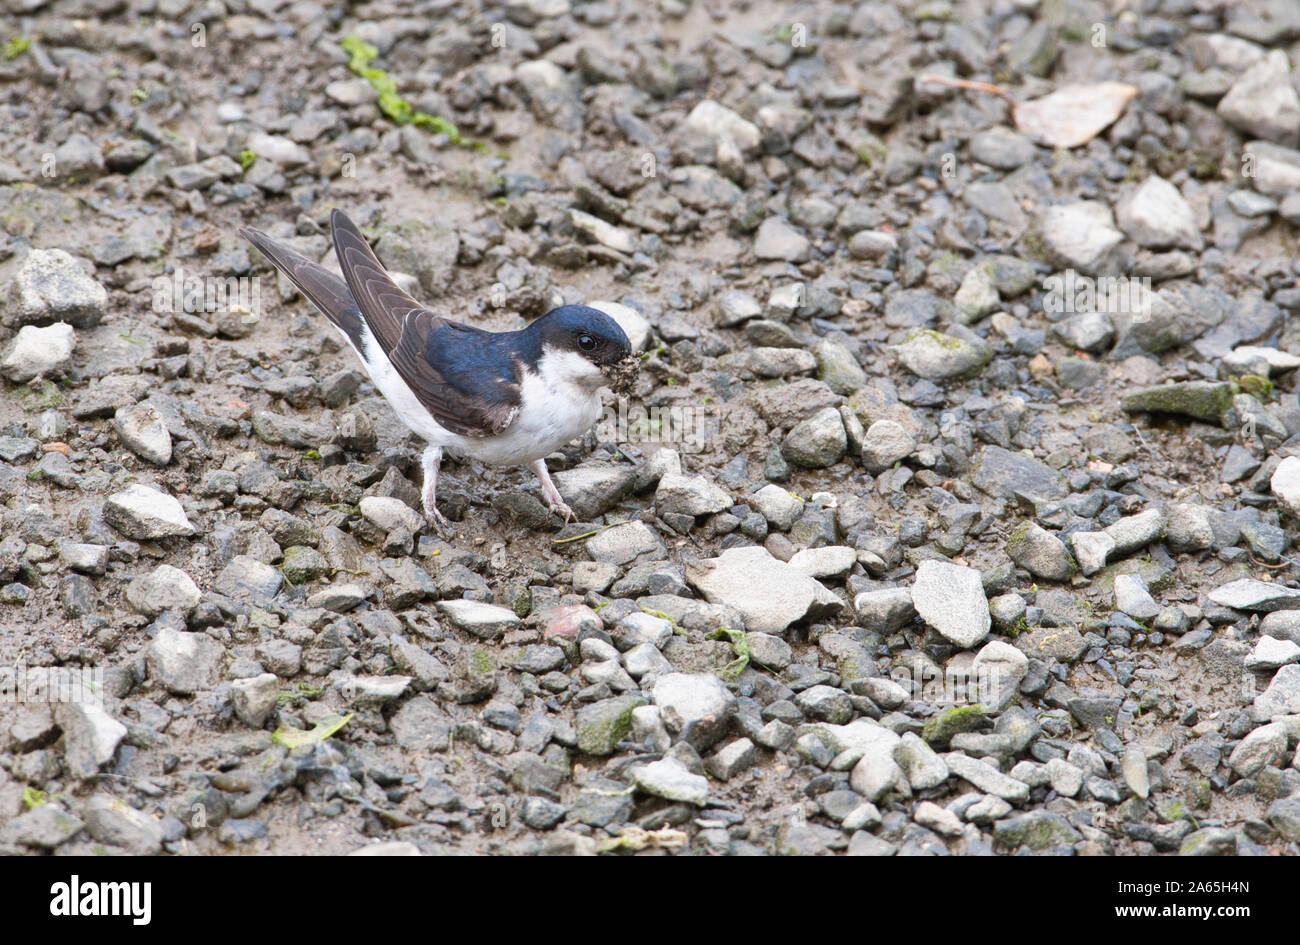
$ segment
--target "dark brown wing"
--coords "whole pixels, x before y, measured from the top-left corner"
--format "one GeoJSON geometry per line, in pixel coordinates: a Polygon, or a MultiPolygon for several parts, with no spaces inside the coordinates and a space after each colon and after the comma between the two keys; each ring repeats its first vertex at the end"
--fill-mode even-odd
{"type": "Polygon", "coordinates": [[[318,264],[272,239],[262,231],[249,227],[239,229],[239,234],[265,255],[267,259],[293,283],[311,302],[349,337],[356,348],[361,350],[364,326],[361,313],[353,297],[344,281],[318,264]]]}
{"type": "Polygon", "coordinates": [[[360,230],[341,210],[331,212],[331,229],[336,255],[348,287],[374,336],[386,353],[391,352],[397,345],[402,335],[404,321],[408,313],[422,308],[421,304],[396,285],[375,255],[360,230]]]}
{"type": "Polygon", "coordinates": [[[463,436],[482,437],[500,434],[516,418],[520,404],[520,384],[518,368],[501,336],[449,322],[424,309],[409,312],[404,322],[400,340],[388,357],[416,396],[442,426],[463,436]]]}
{"type": "Polygon", "coordinates": [[[515,332],[492,333],[445,319],[424,308],[394,283],[357,227],[340,210],[331,213],[331,225],[336,252],[348,289],[382,352],[374,352],[374,357],[387,357],[421,403],[443,427],[460,435],[482,437],[499,434],[514,420],[520,404],[519,371],[509,346],[515,332]]]}

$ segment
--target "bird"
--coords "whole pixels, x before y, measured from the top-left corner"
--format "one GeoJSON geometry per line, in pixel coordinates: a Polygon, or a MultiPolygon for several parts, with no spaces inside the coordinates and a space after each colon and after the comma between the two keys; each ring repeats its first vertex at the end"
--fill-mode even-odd
{"type": "Polygon", "coordinates": [[[575,515],[552,481],[544,457],[587,431],[603,413],[599,389],[608,385],[616,394],[626,394],[633,385],[639,365],[625,332],[610,315],[589,306],[567,304],[553,309],[520,330],[495,332],[454,321],[423,306],[393,281],[358,228],[341,209],[329,215],[333,247],[343,278],[249,226],[238,229],[239,235],[259,250],[339,330],[401,422],[427,444],[421,459],[424,478],[422,499],[425,517],[436,531],[452,527],[436,506],[437,481],[444,453],[490,466],[526,465],[538,478],[550,511],[570,522],[575,515]]]}

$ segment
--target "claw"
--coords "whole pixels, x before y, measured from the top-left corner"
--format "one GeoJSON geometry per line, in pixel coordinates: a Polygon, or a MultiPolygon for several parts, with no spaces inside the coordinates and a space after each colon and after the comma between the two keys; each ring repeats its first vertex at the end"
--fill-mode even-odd
{"type": "Polygon", "coordinates": [[[543,493],[547,501],[548,508],[552,513],[562,516],[566,524],[574,519],[575,515],[556,488],[546,467],[544,460],[540,459],[529,465],[531,469],[539,478],[543,493]]]}
{"type": "Polygon", "coordinates": [[[569,506],[562,501],[548,503],[548,507],[549,511],[562,517],[567,525],[575,518],[575,514],[569,506]]]}
{"type": "Polygon", "coordinates": [[[443,514],[435,508],[426,508],[425,513],[426,520],[431,528],[436,532],[450,531],[454,529],[453,525],[443,514]]]}

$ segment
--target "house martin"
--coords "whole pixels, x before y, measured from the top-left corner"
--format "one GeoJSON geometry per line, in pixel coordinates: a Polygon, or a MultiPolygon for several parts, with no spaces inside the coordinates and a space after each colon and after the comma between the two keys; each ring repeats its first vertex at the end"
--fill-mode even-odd
{"type": "Polygon", "coordinates": [[[424,307],[394,283],[355,224],[337,208],[331,215],[333,245],[343,278],[251,227],[238,230],[340,330],[399,419],[428,444],[422,456],[424,513],[434,527],[450,524],[436,508],[437,479],[444,452],[492,466],[527,465],[538,477],[550,510],[569,520],[574,516],[551,479],[543,457],[587,431],[603,413],[599,390],[607,386],[619,395],[631,390],[639,365],[624,331],[609,315],[590,307],[572,304],[556,308],[518,331],[492,332],[451,320],[424,307]]]}

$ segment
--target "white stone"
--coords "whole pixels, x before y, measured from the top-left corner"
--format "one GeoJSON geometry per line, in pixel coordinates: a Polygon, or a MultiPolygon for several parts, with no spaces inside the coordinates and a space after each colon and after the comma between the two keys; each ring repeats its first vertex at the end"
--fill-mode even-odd
{"type": "Polygon", "coordinates": [[[514,612],[504,607],[479,601],[459,599],[438,601],[437,610],[450,619],[454,626],[483,639],[493,639],[498,638],[508,631],[522,627],[522,621],[514,612]]]}
{"type": "Polygon", "coordinates": [[[400,499],[386,496],[365,496],[360,500],[359,507],[362,517],[382,531],[388,533],[403,528],[413,534],[419,531],[424,521],[420,514],[400,499]]]}
{"type": "Polygon", "coordinates": [[[1092,274],[1104,261],[1108,253],[1123,240],[1123,234],[1116,228],[1110,208],[1105,204],[1092,201],[1079,201],[1049,207],[1043,212],[1040,229],[1047,247],[1062,264],[1092,274]]]}
{"type": "Polygon", "coordinates": [[[140,613],[153,617],[165,611],[172,610],[188,614],[198,605],[201,595],[198,587],[187,573],[170,565],[162,564],[148,574],[138,577],[128,584],[125,591],[126,600],[140,613]]]}
{"type": "Polygon", "coordinates": [[[1106,532],[1076,532],[1069,536],[1072,549],[1083,575],[1090,576],[1105,567],[1109,555],[1115,548],[1115,541],[1106,532]]]}
{"type": "Polygon", "coordinates": [[[692,774],[677,758],[670,756],[633,770],[633,779],[637,788],[646,793],[680,803],[688,803],[702,807],[708,800],[708,780],[703,776],[692,774]]]}
{"type": "Polygon", "coordinates": [[[1290,65],[1286,52],[1274,49],[1266,55],[1263,60],[1250,67],[1233,85],[1220,101],[1217,108],[1218,114],[1231,124],[1248,133],[1288,146],[1294,146],[1300,131],[1300,98],[1292,82],[1290,65]]]}
{"type": "Polygon", "coordinates": [[[1247,657],[1245,663],[1247,668],[1253,670],[1275,670],[1285,665],[1300,662],[1300,645],[1290,639],[1279,639],[1265,635],[1260,638],[1250,656],[1247,657]]]}
{"type": "Polygon", "coordinates": [[[631,350],[634,354],[643,351],[649,338],[651,326],[649,320],[634,308],[620,303],[606,300],[588,302],[589,307],[599,310],[610,316],[622,329],[628,338],[631,350]]]}
{"type": "Polygon", "coordinates": [[[1300,458],[1288,456],[1279,463],[1270,480],[1270,488],[1291,515],[1300,515],[1300,458]]]}
{"type": "Polygon", "coordinates": [[[697,104],[687,116],[686,124],[689,129],[704,136],[717,140],[728,138],[744,153],[755,151],[761,143],[761,133],[757,126],[730,109],[712,100],[706,99],[697,104]]]}
{"type": "Polygon", "coordinates": [[[103,511],[105,521],[130,539],[151,540],[168,537],[183,537],[193,535],[195,531],[178,500],[153,488],[140,484],[134,484],[105,500],[103,511]]]}
{"type": "Polygon", "coordinates": [[[1195,213],[1176,187],[1159,176],[1153,175],[1121,200],[1116,208],[1119,228],[1141,246],[1154,249],[1181,248],[1200,252],[1204,247],[1204,240],[1196,221],[1195,213]]]}
{"type": "Polygon", "coordinates": [[[991,618],[979,571],[973,568],[934,560],[924,560],[919,566],[911,589],[913,602],[919,615],[942,636],[961,647],[970,648],[987,638],[991,625],[991,618]]]}
{"type": "Polygon", "coordinates": [[[771,525],[782,531],[788,530],[801,515],[805,504],[804,501],[778,485],[768,484],[749,497],[752,503],[771,525]]]}
{"type": "Polygon", "coordinates": [[[789,562],[791,566],[816,579],[843,577],[857,562],[857,549],[845,546],[827,546],[825,547],[804,549],[792,556],[789,562]]]}
{"type": "Polygon", "coordinates": [[[841,605],[838,598],[814,579],[791,565],[775,558],[763,547],[749,546],[729,549],[716,558],[691,560],[686,567],[686,578],[710,603],[730,605],[739,611],[745,622],[745,630],[780,634],[813,611],[838,610],[841,605]]]}
{"type": "Polygon", "coordinates": [[[875,422],[867,429],[862,443],[861,456],[864,466],[875,476],[906,458],[914,451],[916,444],[913,438],[902,425],[893,420],[883,419],[875,422]]]}
{"type": "Polygon", "coordinates": [[[574,228],[583,233],[596,242],[625,255],[632,255],[636,250],[636,240],[630,232],[577,209],[569,209],[569,215],[574,228]]]}
{"type": "Polygon", "coordinates": [[[61,373],[70,362],[75,342],[75,332],[72,326],[61,321],[46,327],[25,326],[20,329],[0,367],[0,373],[15,383],[25,383],[37,377],[49,377],[61,373]]]}

